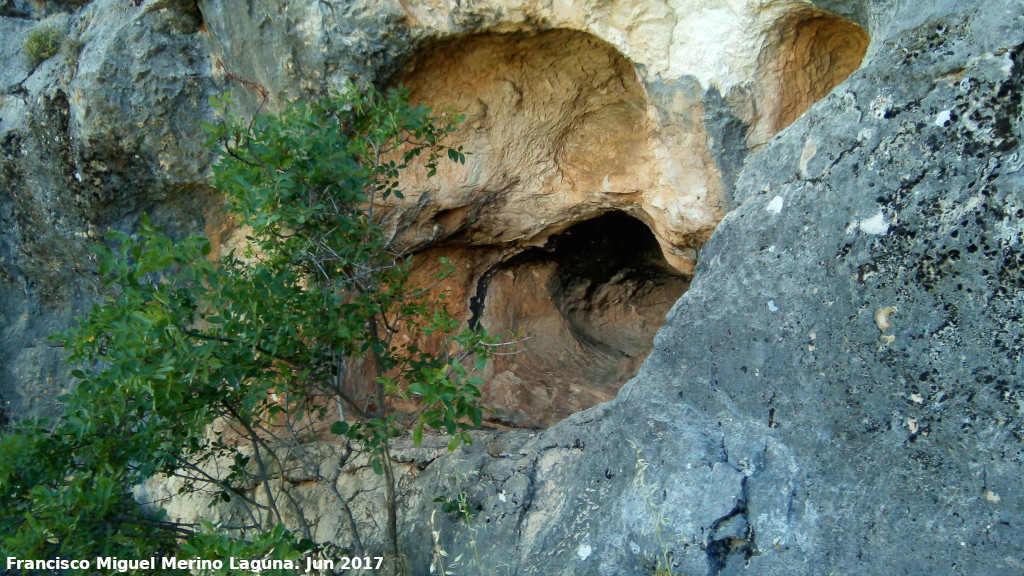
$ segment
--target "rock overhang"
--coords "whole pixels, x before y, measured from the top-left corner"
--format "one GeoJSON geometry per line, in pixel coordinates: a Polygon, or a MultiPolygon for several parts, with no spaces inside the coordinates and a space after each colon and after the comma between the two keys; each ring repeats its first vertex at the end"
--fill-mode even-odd
{"type": "MultiPolygon", "coordinates": [[[[680,279],[654,300],[674,299],[683,293],[694,273],[698,251],[732,204],[731,181],[744,156],[794,120],[859,66],[868,44],[866,31],[851,21],[807,4],[771,3],[746,15],[746,24],[756,23],[755,40],[730,38],[733,62],[748,61],[747,67],[733,66],[726,75],[709,76],[711,68],[692,69],[693,75],[666,77],[616,48],[624,40],[606,29],[604,35],[619,40],[616,45],[597,36],[593,25],[571,24],[591,31],[551,26],[558,18],[536,19],[426,40],[391,81],[410,89],[413,101],[466,116],[453,142],[469,153],[466,165],[443,166],[433,180],[411,178],[404,182],[405,201],[389,206],[395,242],[421,255],[420,265],[427,270],[440,255],[466,267],[454,278],[451,301],[464,303],[459,315],[478,323],[485,305],[484,293],[493,285],[503,296],[492,294],[487,304],[507,307],[488,328],[530,327],[550,331],[544,343],[527,341],[518,364],[535,366],[524,374],[489,365],[493,405],[505,423],[531,426],[548,425],[575,410],[612,398],[650,350],[654,331],[661,322],[644,318],[646,345],[629,352],[611,350],[632,360],[627,371],[618,364],[601,375],[573,369],[573,364],[602,365],[601,352],[579,355],[592,340],[575,331],[551,289],[554,271],[523,259],[571,230],[611,213],[627,214],[646,231],[618,234],[615,242],[634,242],[641,253],[646,236],[653,238],[670,276],[680,279]]],[[[624,296],[591,313],[600,316],[621,303],[622,310],[649,307],[649,302],[624,296]]],[[[633,46],[634,57],[646,58],[647,51],[633,46]]],[[[659,318],[669,306],[650,307],[659,318]]],[[[620,340],[609,332],[605,341],[620,340]]],[[[603,325],[610,332],[623,328],[603,325]]]]}

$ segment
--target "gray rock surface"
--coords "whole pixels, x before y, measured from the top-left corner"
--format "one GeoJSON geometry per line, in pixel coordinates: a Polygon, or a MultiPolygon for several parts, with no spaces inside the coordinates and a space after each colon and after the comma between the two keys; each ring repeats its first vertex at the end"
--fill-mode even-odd
{"type": "Polygon", "coordinates": [[[203,148],[199,120],[210,112],[206,99],[217,90],[206,72],[210,63],[195,34],[199,15],[161,1],[139,7],[99,0],[72,13],[50,15],[45,22],[66,32],[60,52],[31,69],[20,46],[33,26],[18,18],[0,18],[4,31],[2,53],[13,55],[1,76],[4,91],[0,98],[0,220],[3,232],[0,247],[0,397],[5,411],[18,415],[54,413],[54,399],[69,382],[62,355],[46,337],[62,328],[96,297],[90,283],[89,247],[110,227],[131,228],[142,211],[149,211],[173,233],[201,230],[215,203],[203,181],[211,156],[203,148]]]}
{"type": "Polygon", "coordinates": [[[1024,570],[1022,476],[1024,349],[1023,313],[1024,211],[1021,101],[1024,53],[1020,2],[965,6],[887,39],[868,64],[790,128],[747,160],[735,190],[736,205],[703,249],[694,283],[670,314],[645,365],[614,401],[572,418],[494,459],[433,465],[462,471],[478,466],[484,479],[470,489],[480,507],[477,528],[487,566],[512,566],[515,574],[651,574],[658,559],[669,557],[675,574],[1016,574],[1024,570]],[[503,490],[508,502],[492,498],[503,490]]]}
{"type": "MultiPolygon", "coordinates": [[[[744,148],[750,112],[735,103],[754,88],[708,67],[688,71],[660,25],[672,19],[614,12],[598,1],[589,13],[561,16],[561,3],[498,8],[438,3],[271,3],[101,0],[51,17],[67,26],[69,42],[58,55],[31,71],[17,49],[28,29],[31,4],[11,0],[0,5],[0,85],[0,393],[8,415],[42,411],[66,383],[60,354],[43,339],[91,299],[86,246],[110,227],[131,228],[141,210],[151,211],[174,232],[217,229],[215,200],[204,185],[209,159],[197,122],[211,117],[206,97],[234,84],[228,73],[263,84],[275,105],[288,98],[319,92],[349,77],[380,80],[398,69],[419,41],[497,27],[507,31],[572,25],[604,36],[635,63],[648,96],[663,111],[685,94],[700,94],[704,135],[722,142],[709,148],[731,209],[701,252],[694,282],[672,311],[640,373],[611,402],[581,413],[544,432],[483,432],[466,452],[410,451],[402,538],[416,574],[427,574],[437,545],[462,559],[461,571],[506,574],[642,575],[665,567],[687,576],[834,574],[1018,574],[1024,571],[1024,457],[1024,325],[1024,223],[1022,96],[1024,92],[1024,3],[1018,0],[814,2],[865,27],[872,38],[862,69],[757,151],[744,148]],[[475,513],[469,527],[440,512],[433,496],[464,491],[475,513]]],[[[691,16],[715,3],[694,1],[691,16]]],[[[757,52],[736,66],[757,67],[757,52]]]]}

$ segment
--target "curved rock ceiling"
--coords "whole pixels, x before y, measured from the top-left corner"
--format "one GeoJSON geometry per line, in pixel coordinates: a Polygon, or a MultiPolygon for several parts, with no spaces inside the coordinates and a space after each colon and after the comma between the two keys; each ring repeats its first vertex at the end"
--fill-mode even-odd
{"type": "Polygon", "coordinates": [[[509,33],[482,33],[435,41],[419,51],[395,80],[411,90],[413,101],[466,116],[454,143],[471,153],[465,165],[444,165],[434,180],[412,179],[405,183],[406,200],[393,208],[391,223],[398,244],[416,253],[420,277],[432,277],[438,256],[450,259],[459,270],[447,287],[449,300],[464,319],[496,333],[520,328],[527,337],[517,355],[497,358],[488,365],[485,397],[495,423],[540,428],[614,396],[647,356],[666,312],[685,291],[695,271],[697,251],[723,217],[730,202],[723,179],[725,152],[737,158],[789,124],[860,65],[868,35],[852,22],[804,5],[788,4],[789,9],[774,12],[750,78],[730,96],[737,131],[713,133],[708,125],[713,97],[695,82],[645,82],[637,67],[611,45],[589,33],[564,29],[509,33]]]}
{"type": "Polygon", "coordinates": [[[802,5],[784,11],[774,22],[758,60],[757,92],[759,100],[756,107],[759,111],[748,139],[750,145],[762,144],[797,119],[815,102],[822,98],[860,66],[869,43],[869,36],[865,30],[852,22],[825,11],[802,5]]]}

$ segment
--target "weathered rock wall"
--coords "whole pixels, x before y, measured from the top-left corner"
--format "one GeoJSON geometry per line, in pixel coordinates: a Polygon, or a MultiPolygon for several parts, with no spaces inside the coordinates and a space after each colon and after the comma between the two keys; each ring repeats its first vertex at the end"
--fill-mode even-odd
{"type": "Polygon", "coordinates": [[[864,68],[746,162],[734,194],[737,203],[705,246],[693,284],[671,313],[646,364],[614,401],[582,413],[531,439],[510,433],[491,442],[493,458],[482,452],[459,463],[439,460],[426,471],[440,477],[477,466],[481,478],[470,489],[486,523],[478,532],[497,535],[484,554],[492,564],[514,566],[517,574],[651,574],[658,559],[669,557],[674,571],[687,574],[1011,574],[1021,571],[1022,378],[1021,269],[1024,248],[1021,143],[1021,68],[1024,55],[1020,2],[979,5],[968,4],[885,39],[864,68]]]}
{"type": "Polygon", "coordinates": [[[208,73],[209,59],[196,32],[200,22],[195,6],[159,3],[127,8],[124,4],[96,2],[71,15],[57,12],[38,25],[20,18],[2,18],[12,32],[4,37],[5,75],[0,103],[0,148],[3,154],[0,172],[0,214],[3,240],[0,255],[0,394],[6,410],[19,415],[53,411],[53,399],[68,382],[67,368],[61,365],[63,356],[45,337],[63,327],[95,297],[90,281],[89,245],[102,240],[108,227],[131,228],[144,210],[178,234],[198,229],[218,219],[204,173],[210,156],[203,148],[199,120],[209,116],[208,97],[218,91],[208,73]],[[49,25],[64,32],[66,40],[60,52],[37,67],[30,66],[20,45],[34,27],[49,25]]]}
{"type": "MultiPolygon", "coordinates": [[[[414,208],[394,211],[398,240],[423,250],[458,250],[469,269],[458,289],[470,319],[479,281],[496,265],[522,264],[522,271],[490,280],[512,296],[531,275],[554,277],[550,252],[544,261],[514,261],[586,219],[615,210],[647,225],[667,268],[693,283],[672,310],[641,372],[614,399],[542,432],[481,433],[471,450],[447,456],[431,448],[405,451],[403,539],[417,574],[427,574],[434,528],[453,557],[474,544],[485,566],[516,574],[651,574],[660,561],[685,574],[985,574],[1022,572],[1022,374],[1021,90],[1024,5],[1019,0],[910,2],[795,2],[716,0],[701,2],[396,2],[360,5],[317,2],[94,2],[69,14],[15,0],[2,4],[2,69],[0,207],[0,394],[13,415],[44,410],[67,380],[58,353],[41,339],[89,300],[86,246],[110,226],[130,228],[143,209],[176,230],[225,231],[204,180],[210,158],[200,145],[199,121],[212,117],[206,97],[230,87],[255,110],[236,78],[263,85],[274,107],[293,97],[320,93],[347,78],[407,78],[421,96],[465,105],[471,121],[463,137],[484,161],[425,183],[409,183],[414,208]],[[75,41],[34,70],[17,49],[33,22],[47,15],[75,41]],[[437,490],[467,491],[477,517],[471,528],[439,514],[436,528],[427,525],[437,490]],[[799,113],[859,65],[861,69],[803,115],[799,113]]],[[[650,320],[619,309],[574,325],[578,334],[609,323],[650,334],[650,320]]],[[[523,315],[524,322],[574,321],[577,301],[545,316],[523,315]]],[[[508,421],[536,414],[549,396],[509,408],[508,421]]],[[[345,528],[328,513],[317,534],[345,541],[345,528]]],[[[490,313],[542,307],[510,300],[490,313]]],[[[309,506],[328,511],[314,493],[309,506]]]]}
{"type": "MultiPolygon", "coordinates": [[[[201,229],[219,242],[229,233],[205,180],[211,156],[202,146],[201,121],[213,119],[208,96],[230,89],[250,112],[258,110],[257,90],[270,96],[265,109],[276,109],[292,98],[319,95],[350,80],[409,83],[418,99],[469,115],[460,139],[475,156],[464,169],[449,168],[434,182],[408,182],[409,201],[393,208],[397,243],[414,250],[449,250],[453,259],[467,255],[457,287],[467,321],[472,315],[470,299],[504,262],[583,221],[614,210],[629,214],[649,227],[671,269],[685,279],[693,275],[697,252],[730,205],[729,190],[748,147],[760,145],[855,68],[867,46],[867,33],[855,22],[803,3],[737,0],[669,6],[657,3],[390,3],[357,4],[167,0],[132,3],[99,0],[89,3],[6,3],[3,52],[12,63],[3,75],[2,121],[5,226],[4,351],[0,360],[0,394],[13,412],[45,410],[65,379],[58,372],[60,354],[42,339],[90,301],[88,247],[110,227],[131,228],[143,210],[179,233],[201,229]],[[33,68],[19,47],[36,24],[34,17],[63,31],[67,39],[59,54],[33,68]]],[[[541,397],[572,397],[540,416],[532,404],[509,403],[512,420],[539,426],[605,397],[623,382],[616,367],[600,378],[615,385],[587,391],[586,376],[557,372],[545,382],[538,371],[509,372],[517,395],[545,389],[541,397]]],[[[878,17],[873,7],[849,14],[865,25],[878,17]]],[[[646,348],[627,353],[633,367],[648,352],[646,348]]],[[[628,303],[622,300],[614,316],[629,316],[628,303]]],[[[681,291],[673,289],[654,300],[672,300],[681,291]]],[[[588,344],[574,337],[565,350],[588,344]]]]}

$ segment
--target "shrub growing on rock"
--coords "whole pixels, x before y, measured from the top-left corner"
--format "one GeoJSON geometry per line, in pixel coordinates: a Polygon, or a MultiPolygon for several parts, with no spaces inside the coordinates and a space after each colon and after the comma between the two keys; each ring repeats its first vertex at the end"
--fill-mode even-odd
{"type": "Polygon", "coordinates": [[[47,25],[43,25],[31,30],[23,45],[23,49],[30,64],[34,67],[53,56],[60,50],[64,37],[64,33],[59,29],[53,26],[47,25]]]}
{"type": "Polygon", "coordinates": [[[464,162],[462,151],[441,144],[455,122],[408,103],[406,91],[350,91],[315,102],[294,104],[281,113],[244,120],[232,116],[229,98],[218,101],[226,120],[208,127],[210,142],[222,154],[212,177],[248,240],[245,251],[210,262],[211,242],[195,235],[175,242],[144,217],[136,234],[111,233],[111,247],[97,248],[99,272],[111,290],[108,298],[59,339],[70,352],[78,385],[65,397],[66,415],[55,427],[25,421],[0,442],[0,549],[23,558],[115,556],[139,558],[174,550],[203,558],[232,556],[292,558],[317,546],[290,479],[300,475],[338,493],[338,517],[348,519],[352,540],[345,547],[351,554],[365,554],[351,509],[338,492],[339,477],[354,466],[368,466],[384,478],[388,561],[398,571],[396,500],[390,443],[409,433],[417,444],[426,428],[449,436],[449,450],[471,440],[466,430],[481,423],[480,379],[471,376],[498,343],[486,333],[464,329],[424,290],[411,286],[408,260],[391,246],[378,218],[381,201],[401,197],[397,178],[418,155],[431,174],[442,157],[464,162]],[[230,526],[184,524],[136,506],[133,489],[156,474],[180,478],[180,494],[204,495],[242,510],[241,520],[230,526]],[[362,397],[345,385],[354,366],[371,381],[362,397]],[[416,407],[411,413],[395,414],[390,407],[397,398],[416,407]],[[443,343],[431,351],[416,346],[427,335],[443,343]]]}

